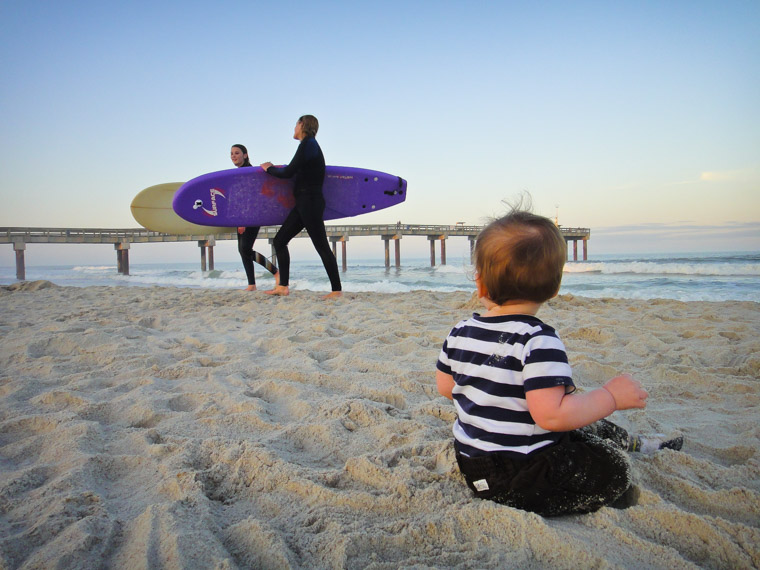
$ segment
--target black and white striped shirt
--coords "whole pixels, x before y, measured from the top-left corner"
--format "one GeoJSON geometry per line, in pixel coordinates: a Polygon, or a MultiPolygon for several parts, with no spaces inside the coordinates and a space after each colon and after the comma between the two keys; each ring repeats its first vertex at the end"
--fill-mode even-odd
{"type": "Polygon", "coordinates": [[[528,410],[525,395],[526,391],[563,385],[570,388],[574,388],[565,348],[554,329],[533,316],[517,315],[486,317],[475,314],[470,318],[462,321],[452,329],[443,345],[437,364],[438,369],[454,378],[455,384],[452,393],[458,417],[453,428],[454,437],[460,443],[460,451],[466,455],[475,456],[497,451],[522,457],[540,448],[556,443],[562,433],[547,431],[535,424],[528,410]]]}

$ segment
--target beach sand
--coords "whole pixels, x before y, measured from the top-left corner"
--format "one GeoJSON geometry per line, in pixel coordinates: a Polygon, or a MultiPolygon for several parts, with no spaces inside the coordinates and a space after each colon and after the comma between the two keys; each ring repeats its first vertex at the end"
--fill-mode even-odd
{"type": "Polygon", "coordinates": [[[453,404],[437,394],[433,373],[440,345],[453,324],[478,309],[469,293],[346,294],[336,302],[321,302],[319,293],[296,291],[288,298],[272,298],[260,293],[172,288],[59,287],[46,282],[27,282],[0,289],[0,568],[695,568],[757,568],[760,558],[760,303],[595,300],[561,295],[538,314],[558,329],[568,349],[577,385],[593,389],[620,372],[631,372],[650,392],[648,409],[614,413],[612,420],[635,432],[683,433],[684,450],[631,455],[635,477],[642,490],[639,505],[625,511],[604,508],[594,514],[548,519],[472,497],[456,467],[452,447],[453,404]]]}

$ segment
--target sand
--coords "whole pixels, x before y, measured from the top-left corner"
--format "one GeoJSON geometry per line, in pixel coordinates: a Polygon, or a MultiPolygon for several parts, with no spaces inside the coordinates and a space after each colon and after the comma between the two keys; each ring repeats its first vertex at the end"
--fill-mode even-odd
{"type": "Polygon", "coordinates": [[[615,413],[611,419],[633,431],[684,434],[684,450],[631,456],[635,477],[642,490],[640,505],[624,511],[604,508],[594,514],[548,519],[472,497],[456,468],[451,443],[452,403],[436,394],[434,368],[439,348],[451,326],[476,308],[469,293],[348,294],[334,302],[321,302],[319,293],[296,291],[288,298],[271,298],[260,293],[172,288],[73,288],[32,281],[0,289],[0,568],[751,568],[760,566],[760,307],[759,303],[593,300],[562,295],[543,308],[539,316],[558,328],[568,348],[577,385],[593,389],[618,372],[631,372],[651,393],[648,409],[615,413]]]}

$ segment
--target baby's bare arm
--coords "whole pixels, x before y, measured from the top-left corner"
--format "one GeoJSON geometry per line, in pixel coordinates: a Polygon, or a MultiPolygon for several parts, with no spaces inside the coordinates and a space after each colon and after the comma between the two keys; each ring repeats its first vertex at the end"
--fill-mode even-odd
{"type": "Polygon", "coordinates": [[[526,399],[531,416],[540,427],[552,431],[568,431],[585,426],[608,416],[618,409],[645,408],[647,394],[638,383],[628,375],[622,375],[612,379],[601,388],[584,393],[566,394],[563,386],[534,390],[526,392],[526,399]]]}
{"type": "Polygon", "coordinates": [[[452,392],[455,383],[452,375],[436,370],[436,377],[437,387],[440,394],[450,399],[453,399],[452,392]]]}

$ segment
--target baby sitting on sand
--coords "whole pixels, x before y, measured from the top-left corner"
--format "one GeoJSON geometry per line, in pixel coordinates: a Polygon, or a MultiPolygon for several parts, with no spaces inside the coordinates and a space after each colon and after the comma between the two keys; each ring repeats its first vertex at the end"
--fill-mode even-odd
{"type": "Polygon", "coordinates": [[[475,257],[477,293],[487,312],[459,322],[450,332],[443,345],[437,365],[436,379],[439,392],[454,401],[457,417],[453,427],[457,463],[474,495],[545,516],[592,512],[606,505],[623,509],[636,504],[639,489],[633,484],[626,450],[651,452],[661,448],[681,449],[682,437],[666,441],[657,438],[629,437],[627,431],[604,419],[617,410],[646,407],[647,392],[627,373],[609,380],[603,387],[583,393],[576,393],[565,348],[554,329],[535,317],[542,304],[558,294],[566,257],[566,244],[558,227],[548,218],[517,210],[487,226],[477,239],[475,257]]]}

